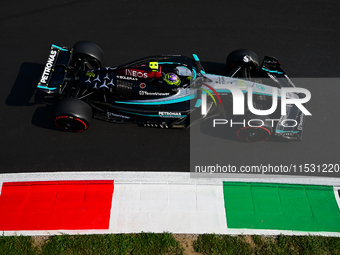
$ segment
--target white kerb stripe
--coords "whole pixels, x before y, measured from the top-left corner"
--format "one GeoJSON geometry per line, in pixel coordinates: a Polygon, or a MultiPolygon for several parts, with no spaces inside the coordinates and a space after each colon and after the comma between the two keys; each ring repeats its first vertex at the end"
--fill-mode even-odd
{"type": "Polygon", "coordinates": [[[340,211],[340,197],[339,190],[340,192],[340,187],[334,187],[334,193],[336,201],[338,205],[340,211]]]}
{"type": "Polygon", "coordinates": [[[227,229],[223,195],[223,186],[209,185],[181,184],[158,184],[156,183],[122,184],[117,183],[115,187],[114,195],[111,214],[110,232],[117,233],[155,232],[156,233],[168,232],[177,233],[225,233],[227,229]]]}

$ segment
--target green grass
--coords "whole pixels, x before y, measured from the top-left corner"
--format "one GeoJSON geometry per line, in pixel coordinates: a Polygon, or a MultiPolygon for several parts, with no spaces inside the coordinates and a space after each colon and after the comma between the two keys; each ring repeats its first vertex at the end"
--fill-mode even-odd
{"type": "Polygon", "coordinates": [[[329,254],[333,255],[340,254],[340,238],[333,237],[311,236],[287,236],[281,235],[273,237],[267,237],[254,235],[246,240],[245,236],[233,236],[209,234],[199,235],[198,240],[193,243],[195,251],[205,254],[246,254],[263,255],[280,254],[284,255],[289,254],[296,255],[301,254],[306,255],[310,254],[312,255],[323,254],[321,255],[329,254]]]}
{"type": "Polygon", "coordinates": [[[33,247],[32,238],[28,236],[1,236],[0,239],[0,254],[7,255],[19,255],[23,254],[24,255],[37,254],[38,251],[33,247]]]}
{"type": "MultiPolygon", "coordinates": [[[[184,254],[184,249],[171,233],[156,234],[152,233],[141,233],[139,234],[78,235],[66,235],[50,236],[42,245],[39,250],[34,244],[32,237],[22,236],[0,236],[0,254],[9,255],[29,255],[33,254],[38,255],[51,255],[56,254],[60,255],[115,254],[184,254]]],[[[251,254],[253,255],[280,254],[284,255],[289,254],[295,255],[302,254],[324,255],[329,254],[336,255],[340,255],[340,238],[333,237],[311,236],[286,236],[282,235],[276,236],[236,236],[208,234],[198,235],[198,239],[192,243],[195,251],[201,254],[231,254],[244,255],[251,254]]]]}
{"type": "Polygon", "coordinates": [[[194,241],[193,247],[195,251],[200,252],[206,254],[251,254],[251,249],[250,244],[246,243],[243,236],[216,235],[214,234],[205,234],[199,235],[197,241],[194,241]]]}
{"type": "Polygon", "coordinates": [[[69,235],[51,236],[42,246],[40,251],[32,245],[33,238],[24,236],[6,237],[4,236],[0,237],[0,254],[33,254],[52,255],[56,254],[61,255],[65,254],[69,255],[112,254],[183,254],[183,249],[175,239],[172,234],[166,233],[159,234],[149,233],[142,233],[138,234],[114,234],[102,235],[69,235]]]}
{"type": "Polygon", "coordinates": [[[64,235],[51,237],[42,248],[42,254],[51,254],[49,255],[58,254],[163,254],[167,253],[174,254],[182,254],[182,250],[177,242],[171,234],[167,233],[160,234],[148,233],[143,233],[139,234],[128,234],[106,235],[80,235],[72,236],[64,235]]]}

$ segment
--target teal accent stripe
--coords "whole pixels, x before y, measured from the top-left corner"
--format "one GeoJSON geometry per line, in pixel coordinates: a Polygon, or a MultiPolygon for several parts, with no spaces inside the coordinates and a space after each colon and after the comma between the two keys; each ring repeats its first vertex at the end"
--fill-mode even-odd
{"type": "Polygon", "coordinates": [[[272,73],[284,74],[283,73],[283,72],[276,71],[274,70],[270,70],[262,67],[262,70],[272,73]]]}
{"type": "Polygon", "coordinates": [[[46,86],[44,86],[38,85],[37,88],[46,89],[50,90],[54,90],[58,88],[50,88],[46,86]]]}
{"type": "Polygon", "coordinates": [[[127,104],[140,105],[157,105],[172,104],[187,101],[196,98],[196,95],[192,94],[194,95],[190,95],[179,98],[167,100],[162,101],[146,102],[127,101],[115,101],[115,103],[127,104]]]}
{"type": "Polygon", "coordinates": [[[197,55],[196,54],[192,54],[193,57],[195,61],[198,61],[196,62],[200,61],[197,55]]]}
{"type": "Polygon", "coordinates": [[[181,65],[181,63],[175,62],[158,62],[158,64],[171,64],[172,65],[177,64],[181,65]]]}
{"type": "Polygon", "coordinates": [[[286,131],[280,130],[276,130],[276,133],[299,133],[299,131],[286,131]]]}
{"type": "Polygon", "coordinates": [[[200,107],[201,103],[201,99],[197,99],[195,106],[195,108],[196,108],[200,107]]]}
{"type": "Polygon", "coordinates": [[[62,51],[68,51],[68,50],[60,47],[56,45],[52,44],[52,47],[56,48],[62,51]]]}
{"type": "Polygon", "coordinates": [[[194,78],[193,76],[192,80],[195,80],[197,76],[197,73],[195,69],[192,69],[192,70],[194,74],[194,78]]]}

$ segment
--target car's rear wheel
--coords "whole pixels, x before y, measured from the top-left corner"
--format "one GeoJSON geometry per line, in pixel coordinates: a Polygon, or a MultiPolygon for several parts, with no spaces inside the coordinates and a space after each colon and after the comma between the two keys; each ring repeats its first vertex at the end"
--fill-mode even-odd
{"type": "Polygon", "coordinates": [[[72,61],[73,65],[82,65],[83,69],[89,70],[93,69],[97,69],[100,68],[103,60],[103,50],[96,44],[90,41],[79,41],[73,46],[72,53],[72,61]]]}
{"type": "Polygon", "coordinates": [[[226,61],[228,76],[239,76],[245,78],[249,78],[253,76],[257,73],[259,65],[258,57],[257,54],[252,51],[245,49],[240,49],[232,52],[228,55],[226,61]]]}
{"type": "Polygon", "coordinates": [[[66,98],[61,101],[56,108],[55,116],[54,121],[56,125],[61,129],[67,131],[74,132],[78,132],[85,131],[89,126],[92,115],[92,110],[90,106],[85,102],[75,98],[66,98]]]}

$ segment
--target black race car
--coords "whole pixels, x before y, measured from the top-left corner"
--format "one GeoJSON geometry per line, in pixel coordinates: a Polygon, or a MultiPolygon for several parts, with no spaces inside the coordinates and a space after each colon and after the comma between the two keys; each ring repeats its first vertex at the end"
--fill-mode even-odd
{"type": "MultiPolygon", "coordinates": [[[[48,59],[38,84],[37,89],[44,92],[46,96],[61,99],[56,108],[54,120],[56,125],[63,130],[77,132],[86,130],[89,126],[91,117],[98,119],[116,123],[132,122],[141,126],[161,128],[187,128],[191,125],[218,114],[227,118],[227,114],[233,106],[232,91],[229,86],[234,86],[244,93],[251,87],[252,91],[253,102],[257,109],[266,109],[270,108],[275,95],[274,90],[279,90],[279,95],[274,98],[280,100],[280,90],[284,87],[295,87],[280,66],[279,61],[272,57],[265,57],[260,67],[256,54],[248,50],[237,50],[230,53],[227,59],[227,65],[228,71],[226,76],[206,73],[203,68],[198,57],[194,54],[190,57],[175,55],[164,55],[148,57],[116,67],[101,67],[103,52],[101,48],[93,42],[85,41],[79,41],[71,48],[54,44],[51,47],[48,59]],[[274,80],[274,85],[266,85],[258,83],[254,83],[251,79],[259,70],[274,80]]],[[[280,115],[280,106],[269,115],[261,116],[256,116],[246,107],[243,117],[244,124],[236,130],[237,137],[243,141],[252,142],[266,140],[272,136],[299,141],[302,137],[304,113],[294,105],[290,105],[287,109],[287,115],[280,115]]],[[[303,98],[302,93],[289,93],[288,98],[303,98]]]]}

